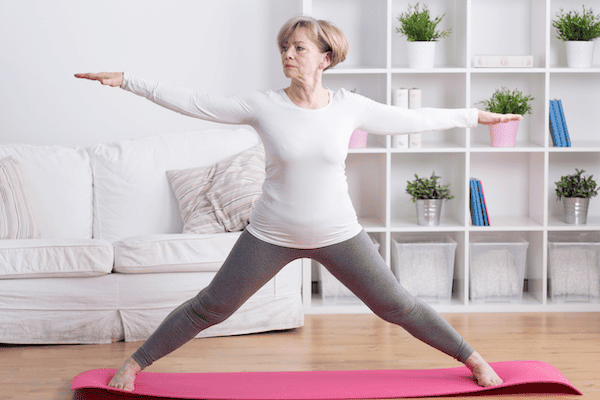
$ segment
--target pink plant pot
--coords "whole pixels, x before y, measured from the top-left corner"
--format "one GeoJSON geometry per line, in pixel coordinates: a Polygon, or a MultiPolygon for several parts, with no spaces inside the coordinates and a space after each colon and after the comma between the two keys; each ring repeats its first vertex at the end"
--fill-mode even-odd
{"type": "Polygon", "coordinates": [[[356,129],[353,133],[350,139],[349,146],[349,148],[365,148],[367,145],[367,139],[368,133],[364,131],[356,129]]]}
{"type": "Polygon", "coordinates": [[[490,134],[491,138],[491,143],[493,147],[514,147],[516,142],[516,137],[518,129],[519,121],[515,120],[504,123],[489,125],[490,134]]]}

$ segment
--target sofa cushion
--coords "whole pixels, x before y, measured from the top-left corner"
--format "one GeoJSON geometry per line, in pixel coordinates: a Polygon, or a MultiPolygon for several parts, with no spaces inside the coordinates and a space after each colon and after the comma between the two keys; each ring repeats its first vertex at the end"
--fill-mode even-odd
{"type": "Polygon", "coordinates": [[[215,272],[221,267],[240,235],[239,231],[238,233],[205,234],[201,235],[193,234],[161,234],[128,238],[114,243],[115,259],[114,271],[122,273],[147,273],[170,272],[215,272]]]}
{"type": "Polygon", "coordinates": [[[70,277],[84,277],[104,275],[112,271],[114,259],[113,246],[108,242],[90,239],[25,239],[23,240],[6,240],[0,241],[0,279],[27,278],[70,277]]]}
{"type": "Polygon", "coordinates": [[[39,146],[24,144],[1,144],[0,149],[0,159],[11,156],[18,161],[25,189],[30,201],[30,205],[41,234],[41,238],[79,238],[92,239],[92,176],[88,154],[83,148],[67,146],[39,146]]]}
{"type": "Polygon", "coordinates": [[[178,200],[182,218],[184,224],[183,233],[208,233],[231,232],[243,230],[249,223],[250,215],[256,201],[262,193],[262,187],[265,177],[265,155],[263,145],[259,144],[236,155],[220,161],[213,165],[206,167],[167,171],[168,178],[174,193],[178,200]]]}
{"type": "Polygon", "coordinates": [[[28,197],[24,187],[22,176],[19,167],[18,162],[12,157],[8,157],[0,160],[0,240],[9,239],[34,239],[40,236],[39,230],[30,206],[28,197]]]}
{"type": "Polygon", "coordinates": [[[94,176],[95,197],[94,208],[94,237],[112,242],[131,237],[155,234],[181,233],[183,226],[178,203],[170,187],[166,174],[167,170],[182,169],[207,166],[245,150],[260,142],[256,132],[248,128],[239,128],[232,130],[222,129],[197,132],[162,134],[139,139],[96,145],[90,151],[94,176]]]}

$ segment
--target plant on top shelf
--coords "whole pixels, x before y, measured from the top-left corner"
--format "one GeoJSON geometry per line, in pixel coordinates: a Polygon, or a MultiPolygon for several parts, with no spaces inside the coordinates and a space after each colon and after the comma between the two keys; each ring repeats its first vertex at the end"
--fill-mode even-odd
{"type": "Polygon", "coordinates": [[[585,176],[581,175],[586,171],[577,169],[575,174],[562,176],[560,181],[556,182],[556,193],[558,200],[562,200],[564,198],[589,198],[597,196],[599,187],[598,187],[593,179],[593,175],[585,176]]]}
{"type": "Polygon", "coordinates": [[[426,4],[421,7],[417,2],[415,6],[409,5],[407,11],[399,15],[398,19],[401,24],[395,31],[406,37],[407,41],[407,46],[408,64],[410,68],[433,68],[434,65],[435,47],[437,40],[448,36],[451,32],[451,27],[447,30],[438,30],[437,27],[445,15],[444,13],[441,17],[432,18],[426,4]]]}
{"type": "Polygon", "coordinates": [[[600,37],[600,15],[594,15],[592,8],[586,9],[584,4],[582,14],[577,11],[570,11],[566,14],[561,7],[556,19],[552,21],[553,26],[557,31],[557,38],[566,43],[566,47],[567,63],[568,67],[581,68],[592,68],[593,60],[594,44],[593,40],[600,37]]]}
{"type": "Polygon", "coordinates": [[[416,200],[441,199],[451,200],[455,197],[449,193],[448,185],[440,185],[437,180],[441,178],[435,175],[434,171],[430,178],[419,178],[417,174],[415,174],[415,181],[407,181],[406,192],[412,196],[412,201],[416,203],[416,200]]]}
{"type": "MultiPolygon", "coordinates": [[[[479,102],[485,105],[486,111],[502,114],[521,114],[519,115],[531,114],[532,108],[530,102],[535,99],[530,95],[525,95],[517,89],[511,91],[505,87],[496,90],[489,99],[479,102]]],[[[492,147],[514,147],[516,143],[516,137],[520,121],[514,120],[508,122],[489,125],[491,140],[492,147]]]]}
{"type": "Polygon", "coordinates": [[[407,12],[401,13],[398,19],[402,25],[395,30],[404,36],[406,36],[408,41],[437,41],[438,39],[447,37],[451,32],[451,28],[445,31],[437,30],[437,26],[441,21],[445,15],[445,14],[432,20],[427,5],[424,5],[422,10],[418,2],[415,6],[409,5],[407,12]]]}
{"type": "Polygon", "coordinates": [[[553,26],[557,31],[557,38],[563,41],[590,41],[600,37],[600,15],[594,15],[593,11],[590,7],[587,11],[584,4],[583,11],[581,14],[577,11],[570,11],[566,14],[562,8],[556,15],[557,19],[553,20],[553,26]]]}

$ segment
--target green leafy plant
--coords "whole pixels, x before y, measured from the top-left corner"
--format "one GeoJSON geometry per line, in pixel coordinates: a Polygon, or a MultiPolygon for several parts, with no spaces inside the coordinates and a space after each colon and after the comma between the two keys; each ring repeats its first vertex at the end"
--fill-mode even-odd
{"type": "Polygon", "coordinates": [[[502,114],[521,114],[519,115],[531,114],[531,108],[530,101],[535,100],[531,95],[525,96],[522,92],[517,89],[511,91],[505,87],[501,89],[497,89],[488,100],[484,100],[480,102],[485,105],[486,111],[502,114]]]}
{"type": "Polygon", "coordinates": [[[584,4],[583,11],[581,14],[577,11],[570,11],[566,14],[561,7],[560,11],[556,15],[557,19],[553,20],[553,26],[557,31],[557,38],[563,41],[590,41],[600,37],[600,15],[594,15],[593,11],[590,7],[587,11],[584,4]]]}
{"type": "Polygon", "coordinates": [[[406,36],[408,41],[437,41],[438,39],[447,37],[451,32],[451,28],[445,31],[436,30],[437,26],[441,21],[445,15],[432,19],[426,4],[421,8],[417,2],[415,6],[409,5],[407,12],[401,13],[398,19],[401,23],[401,26],[396,29],[396,32],[406,36]]]}
{"type": "Polygon", "coordinates": [[[433,172],[430,178],[419,178],[417,174],[413,175],[417,178],[413,181],[407,181],[406,192],[412,196],[412,200],[414,203],[418,199],[445,199],[449,200],[455,197],[449,193],[448,185],[440,185],[437,180],[441,178],[433,172]]]}
{"type": "Polygon", "coordinates": [[[595,181],[592,179],[594,175],[584,176],[581,175],[586,171],[577,169],[575,174],[562,176],[560,181],[556,182],[556,195],[558,196],[558,200],[562,200],[565,197],[569,198],[573,197],[584,198],[588,198],[595,197],[598,193],[598,188],[595,181]]]}

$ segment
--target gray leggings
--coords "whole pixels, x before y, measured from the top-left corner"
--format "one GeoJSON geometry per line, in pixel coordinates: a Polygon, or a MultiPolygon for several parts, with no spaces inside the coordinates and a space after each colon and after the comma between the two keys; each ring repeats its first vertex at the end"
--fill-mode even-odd
{"type": "Polygon", "coordinates": [[[374,247],[368,234],[363,230],[360,234],[342,243],[315,249],[295,249],[282,247],[264,242],[244,231],[225,262],[208,287],[204,288],[200,293],[171,312],[157,329],[131,357],[143,368],[180,347],[196,336],[199,332],[228,318],[250,297],[286,265],[295,259],[306,258],[315,260],[322,264],[342,283],[360,298],[376,315],[389,322],[399,325],[416,338],[464,363],[474,351],[461,336],[431,307],[409,294],[397,281],[383,259],[374,247]]]}

